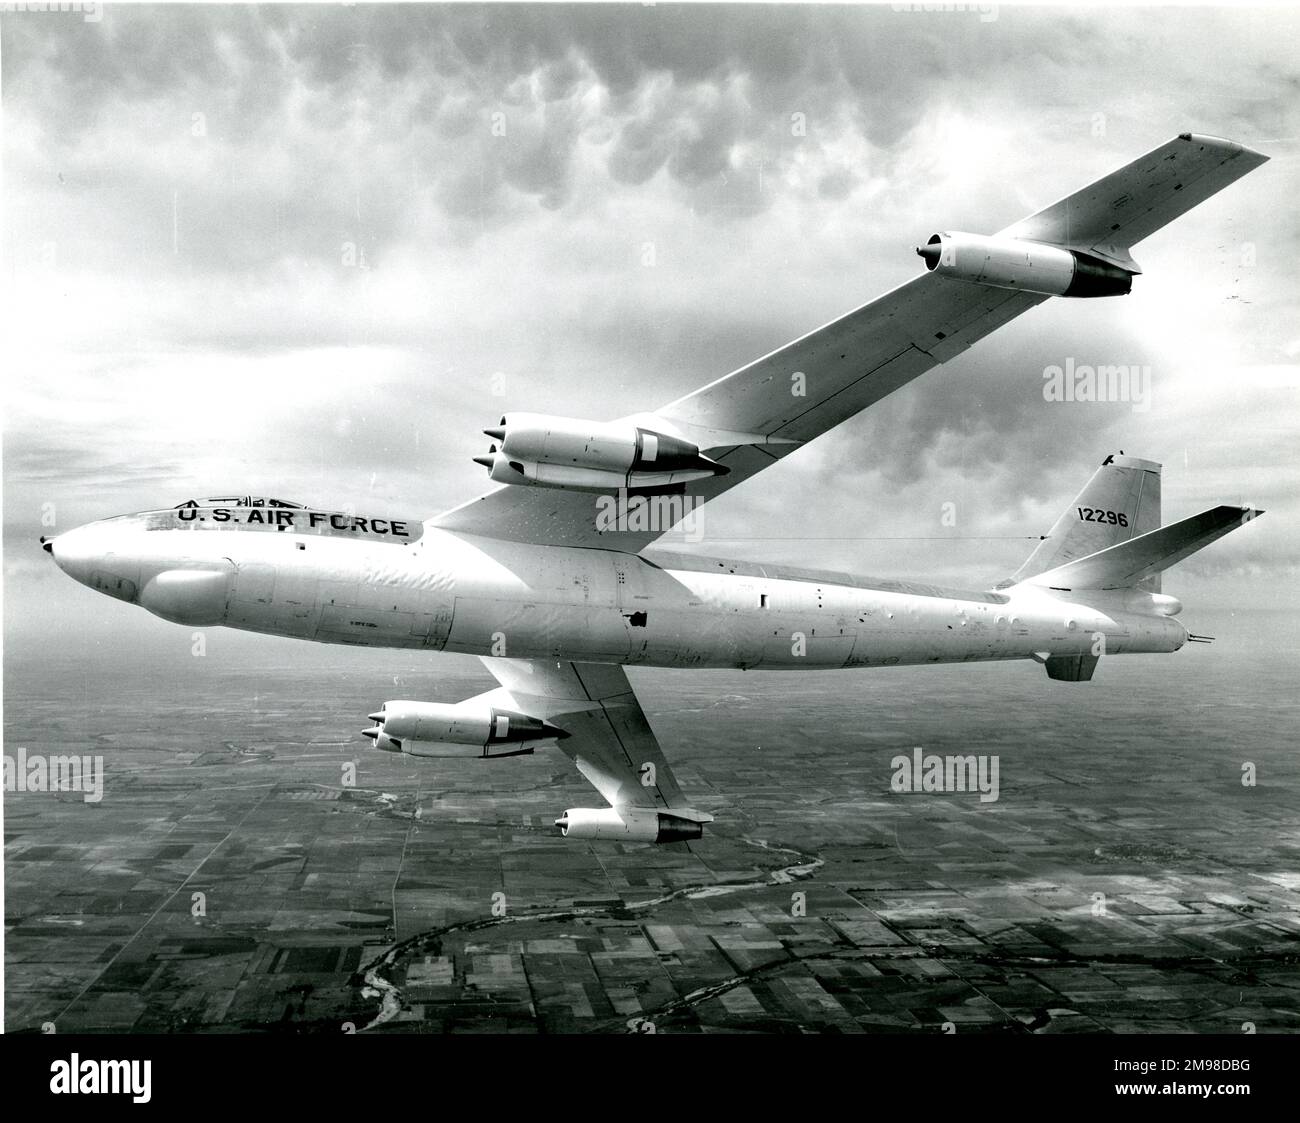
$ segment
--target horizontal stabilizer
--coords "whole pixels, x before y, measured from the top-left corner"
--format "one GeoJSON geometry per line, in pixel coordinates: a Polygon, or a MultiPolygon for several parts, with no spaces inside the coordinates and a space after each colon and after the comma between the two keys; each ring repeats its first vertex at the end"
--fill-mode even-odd
{"type": "Polygon", "coordinates": [[[1030,579],[1033,584],[1064,590],[1130,588],[1145,578],[1161,572],[1264,512],[1250,508],[1222,505],[1191,517],[1139,536],[1039,574],[1030,579]]]}

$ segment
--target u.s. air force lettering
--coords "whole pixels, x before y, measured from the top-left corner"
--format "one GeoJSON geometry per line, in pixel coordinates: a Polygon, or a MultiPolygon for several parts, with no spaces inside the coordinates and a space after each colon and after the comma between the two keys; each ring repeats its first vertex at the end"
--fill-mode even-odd
{"type": "Polygon", "coordinates": [[[269,527],[281,530],[350,533],[385,536],[389,535],[404,539],[413,538],[407,520],[400,520],[354,516],[342,513],[301,509],[292,510],[277,508],[217,508],[181,507],[174,512],[181,523],[207,522],[269,527]]]}

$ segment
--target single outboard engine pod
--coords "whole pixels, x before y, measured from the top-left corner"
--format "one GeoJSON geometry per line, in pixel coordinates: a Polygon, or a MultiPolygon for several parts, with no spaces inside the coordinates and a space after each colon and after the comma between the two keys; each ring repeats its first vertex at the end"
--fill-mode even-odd
{"type": "Polygon", "coordinates": [[[916,253],[925,261],[927,270],[953,279],[1000,288],[1071,297],[1090,297],[1126,295],[1131,291],[1133,273],[1118,266],[1072,249],[1014,238],[943,232],[932,235],[924,246],[917,247],[916,253]]]}
{"type": "Polygon", "coordinates": [[[568,808],[555,822],[564,837],[593,840],[664,843],[697,840],[703,835],[702,821],[711,821],[712,817],[691,812],[691,817],[662,812],[653,808],[631,807],[601,809],[583,808],[568,808]]]}
{"type": "Polygon", "coordinates": [[[595,491],[668,487],[728,473],[728,468],[703,455],[698,446],[686,440],[626,422],[596,422],[529,413],[512,413],[502,417],[500,425],[483,431],[495,441],[486,455],[473,459],[486,467],[494,482],[595,491]]]}

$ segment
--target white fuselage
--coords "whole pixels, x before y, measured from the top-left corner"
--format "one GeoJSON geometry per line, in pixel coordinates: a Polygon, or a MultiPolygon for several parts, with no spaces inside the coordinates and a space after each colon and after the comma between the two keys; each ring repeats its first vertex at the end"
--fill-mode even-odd
{"type": "Polygon", "coordinates": [[[87,585],[187,626],[220,626],[331,643],[453,651],[486,656],[559,659],[668,667],[839,668],[1008,659],[1089,653],[1170,652],[1182,646],[1188,635],[1177,621],[1153,611],[1146,593],[1088,593],[1086,605],[1066,593],[1023,584],[998,592],[962,592],[712,559],[536,545],[447,533],[412,522],[368,520],[321,512],[263,513],[266,523],[248,523],[249,511],[157,511],[91,524],[55,538],[53,553],[60,566],[87,585]]]}

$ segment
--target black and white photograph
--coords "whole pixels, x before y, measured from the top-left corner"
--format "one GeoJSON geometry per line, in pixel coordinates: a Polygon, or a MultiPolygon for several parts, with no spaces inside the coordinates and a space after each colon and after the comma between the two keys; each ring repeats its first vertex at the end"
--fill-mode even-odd
{"type": "Polygon", "coordinates": [[[900,1058],[972,1037],[1102,1039],[1121,1049],[1094,1082],[1099,1100],[1250,1096],[1252,1041],[1300,1032],[1300,761],[1297,757],[1300,311],[1300,8],[930,4],[6,3],[0,6],[5,296],[3,420],[4,1031],[44,1038],[57,1060],[29,1077],[41,1092],[150,1100],[140,1049],[167,1038],[651,1035],[870,1036],[900,1058]],[[1202,1054],[1155,1045],[1174,1037],[1216,1043],[1202,1054]]]}

